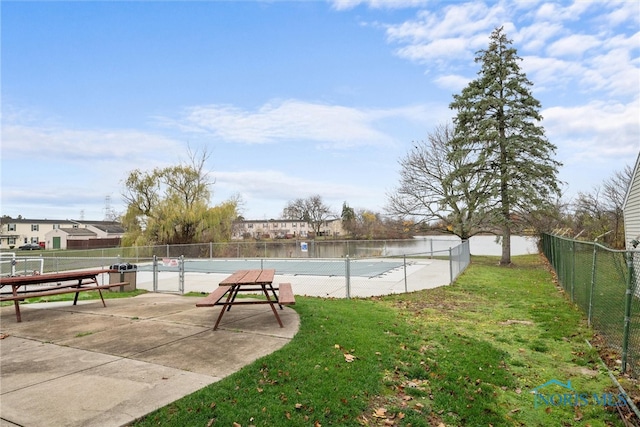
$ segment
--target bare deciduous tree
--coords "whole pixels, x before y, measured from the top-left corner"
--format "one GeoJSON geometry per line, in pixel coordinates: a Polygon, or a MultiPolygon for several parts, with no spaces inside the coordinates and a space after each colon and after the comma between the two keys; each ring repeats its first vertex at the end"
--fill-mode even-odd
{"type": "Polygon", "coordinates": [[[443,124],[436,127],[428,136],[426,141],[416,143],[409,153],[400,162],[400,186],[387,196],[388,202],[386,209],[390,214],[406,218],[414,218],[418,224],[428,224],[435,221],[443,225],[442,231],[451,233],[465,240],[478,233],[487,230],[486,207],[480,202],[486,199],[485,194],[489,183],[486,177],[473,170],[452,178],[454,172],[469,163],[469,157],[461,156],[451,159],[450,142],[453,137],[453,130],[451,124],[443,124]]]}
{"type": "Polygon", "coordinates": [[[284,207],[282,215],[284,219],[290,219],[304,221],[311,225],[312,229],[317,236],[319,234],[323,223],[327,221],[333,215],[330,208],[323,202],[320,195],[315,195],[305,199],[300,198],[290,202],[284,207]]]}

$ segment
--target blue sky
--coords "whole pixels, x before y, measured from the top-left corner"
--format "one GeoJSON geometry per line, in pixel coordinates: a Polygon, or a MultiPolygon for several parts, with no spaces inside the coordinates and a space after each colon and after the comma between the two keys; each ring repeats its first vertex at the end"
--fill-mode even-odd
{"type": "Polygon", "coordinates": [[[398,185],[398,161],[409,152],[413,141],[424,140],[431,130],[454,117],[448,105],[478,71],[474,53],[487,47],[491,30],[502,25],[522,59],[522,65],[541,104],[547,138],[556,145],[565,200],[569,201],[580,191],[589,191],[626,165],[633,165],[640,151],[640,7],[637,1],[601,1],[550,2],[529,0],[453,2],[410,0],[338,0],[334,1],[165,1],[69,2],[1,1],[1,214],[31,218],[102,220],[107,206],[120,214],[126,209],[121,196],[126,175],[136,168],[148,171],[188,160],[188,151],[206,148],[211,155],[206,166],[214,182],[212,206],[238,194],[243,201],[242,212],[247,219],[279,218],[288,201],[319,194],[338,214],[344,201],[354,208],[383,212],[388,193],[398,185]]]}

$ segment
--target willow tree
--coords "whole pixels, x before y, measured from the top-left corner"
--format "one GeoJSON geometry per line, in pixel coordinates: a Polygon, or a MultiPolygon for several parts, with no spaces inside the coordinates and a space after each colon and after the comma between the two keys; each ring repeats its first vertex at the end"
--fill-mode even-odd
{"type": "Polygon", "coordinates": [[[553,157],[557,148],[545,138],[540,112],[541,104],[531,93],[532,84],[519,66],[520,58],[501,27],[492,32],[488,49],[479,51],[475,59],[481,66],[478,77],[470,82],[459,95],[455,95],[450,108],[456,111],[454,136],[451,141],[450,160],[466,159],[465,166],[452,172],[452,180],[468,174],[482,174],[491,184],[483,196],[482,205],[493,210],[492,218],[502,237],[502,253],[500,264],[511,264],[510,238],[513,227],[525,213],[545,209],[560,192],[557,177],[559,163],[553,157]]]}
{"type": "Polygon", "coordinates": [[[236,218],[237,201],[228,201],[217,207],[209,207],[211,194],[210,187],[212,183],[203,167],[208,157],[205,151],[198,157],[190,152],[190,162],[162,168],[155,168],[151,171],[135,170],[130,172],[126,180],[123,196],[127,204],[127,210],[123,218],[123,224],[127,230],[123,243],[141,245],[198,243],[213,241],[228,241],[231,236],[232,221],[236,218]]]}

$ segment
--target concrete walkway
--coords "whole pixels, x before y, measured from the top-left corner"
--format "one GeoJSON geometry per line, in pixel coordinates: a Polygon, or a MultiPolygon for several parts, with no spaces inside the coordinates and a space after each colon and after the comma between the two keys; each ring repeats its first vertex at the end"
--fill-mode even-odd
{"type": "Polygon", "coordinates": [[[16,323],[14,307],[0,307],[0,426],[121,426],[225,377],[261,357],[271,353],[288,343],[299,329],[299,318],[295,311],[286,307],[280,313],[285,328],[281,328],[267,305],[246,305],[234,307],[224,316],[218,331],[211,330],[220,308],[195,308],[197,298],[163,294],[146,294],[133,298],[108,300],[106,309],[99,301],[84,302],[76,306],[69,302],[21,305],[22,323],[16,323]]]}

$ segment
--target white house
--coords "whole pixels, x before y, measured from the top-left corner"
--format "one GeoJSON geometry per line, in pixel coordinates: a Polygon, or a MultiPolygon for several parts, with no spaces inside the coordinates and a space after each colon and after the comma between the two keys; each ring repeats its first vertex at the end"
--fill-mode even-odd
{"type": "Polygon", "coordinates": [[[46,249],[67,249],[107,247],[119,246],[120,240],[124,234],[125,230],[119,223],[110,221],[85,221],[63,220],[33,219],[13,219],[3,218],[0,224],[0,249],[14,249],[27,243],[35,243],[46,249]]]}
{"type": "Polygon", "coordinates": [[[629,250],[636,249],[640,250],[640,155],[639,153],[633,171],[631,181],[627,190],[623,205],[623,211],[626,248],[629,250]]]}

